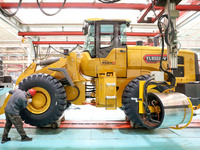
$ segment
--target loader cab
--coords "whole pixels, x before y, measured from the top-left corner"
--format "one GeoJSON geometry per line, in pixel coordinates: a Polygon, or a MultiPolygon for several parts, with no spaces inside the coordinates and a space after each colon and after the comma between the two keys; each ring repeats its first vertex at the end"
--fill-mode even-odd
{"type": "Polygon", "coordinates": [[[89,19],[84,21],[83,32],[85,36],[86,34],[86,39],[84,45],[84,51],[88,51],[91,57],[92,58],[103,58],[107,57],[107,56],[113,48],[125,48],[126,46],[126,28],[130,25],[130,21],[126,20],[113,20],[95,19],[89,19]]]}

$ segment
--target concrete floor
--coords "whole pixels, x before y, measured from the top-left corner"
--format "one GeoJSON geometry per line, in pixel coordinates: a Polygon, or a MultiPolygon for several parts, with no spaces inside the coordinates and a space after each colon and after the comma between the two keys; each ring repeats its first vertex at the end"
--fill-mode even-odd
{"type": "MultiPolygon", "coordinates": [[[[45,149],[52,150],[57,149],[61,150],[78,149],[99,149],[103,150],[110,149],[118,149],[116,150],[124,149],[133,149],[142,150],[140,149],[149,150],[147,149],[156,150],[185,150],[200,149],[200,128],[187,128],[182,130],[164,129],[149,130],[143,129],[45,129],[29,128],[25,128],[27,135],[33,138],[33,141],[29,142],[21,142],[20,137],[17,132],[15,128],[12,128],[9,134],[12,140],[4,144],[0,144],[0,150],[41,150],[45,149]]],[[[92,106],[84,106],[86,107],[78,106],[73,106],[65,112],[65,118],[68,120],[123,120],[125,116],[123,112],[119,109],[117,110],[107,111],[101,108],[96,108],[92,106]]],[[[0,136],[3,132],[3,128],[0,128],[0,136]]],[[[0,119],[4,118],[5,116],[1,114],[0,119]]]]}

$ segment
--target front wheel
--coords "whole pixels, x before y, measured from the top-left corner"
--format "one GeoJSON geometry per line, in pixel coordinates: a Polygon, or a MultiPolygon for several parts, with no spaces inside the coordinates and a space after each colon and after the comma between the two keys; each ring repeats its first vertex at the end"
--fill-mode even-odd
{"type": "Polygon", "coordinates": [[[35,89],[37,92],[32,99],[32,103],[29,104],[26,109],[23,109],[20,113],[21,116],[25,123],[35,126],[41,127],[44,126],[51,124],[58,120],[59,118],[63,113],[66,108],[67,104],[67,99],[65,90],[63,86],[57,79],[50,75],[40,73],[42,74],[34,74],[22,80],[19,84],[19,88],[24,91],[26,91],[31,88],[35,89]]]}

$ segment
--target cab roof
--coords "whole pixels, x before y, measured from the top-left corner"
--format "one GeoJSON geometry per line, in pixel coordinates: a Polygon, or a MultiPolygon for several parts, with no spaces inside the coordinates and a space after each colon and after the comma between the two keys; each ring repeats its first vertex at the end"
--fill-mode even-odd
{"type": "Polygon", "coordinates": [[[85,22],[90,23],[90,24],[98,21],[99,23],[99,21],[104,22],[127,22],[125,23],[130,24],[131,21],[126,19],[110,19],[96,18],[88,18],[90,19],[86,19],[85,22]]]}

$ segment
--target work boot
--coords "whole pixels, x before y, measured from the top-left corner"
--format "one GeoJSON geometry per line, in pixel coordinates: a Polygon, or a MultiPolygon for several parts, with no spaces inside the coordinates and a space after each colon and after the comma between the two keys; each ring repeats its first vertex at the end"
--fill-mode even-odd
{"type": "Polygon", "coordinates": [[[11,140],[11,138],[3,138],[1,142],[2,144],[7,142],[11,140]]]}
{"type": "Polygon", "coordinates": [[[22,141],[32,141],[32,138],[31,138],[26,135],[22,137],[21,140],[22,141]]]}

